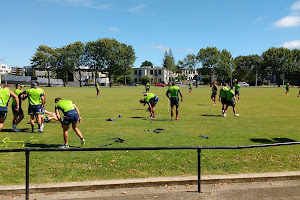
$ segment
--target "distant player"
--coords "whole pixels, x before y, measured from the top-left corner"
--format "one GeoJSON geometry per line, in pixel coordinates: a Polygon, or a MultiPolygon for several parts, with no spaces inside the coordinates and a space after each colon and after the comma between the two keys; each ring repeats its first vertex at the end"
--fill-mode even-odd
{"type": "Polygon", "coordinates": [[[147,104],[149,106],[150,116],[149,118],[154,118],[156,117],[155,110],[155,105],[157,104],[158,100],[159,100],[157,96],[154,96],[156,95],[152,93],[148,93],[144,92],[143,94],[145,97],[144,99],[140,100],[140,103],[144,103],[144,107],[147,104]]]}
{"type": "Polygon", "coordinates": [[[189,83],[189,92],[191,95],[192,91],[192,83],[189,83]]]}
{"type": "Polygon", "coordinates": [[[235,91],[235,97],[236,95],[238,99],[237,100],[239,103],[240,101],[240,86],[237,81],[236,81],[234,85],[235,91]]]}
{"type": "Polygon", "coordinates": [[[19,109],[16,109],[17,103],[14,98],[11,105],[13,114],[14,115],[12,123],[12,128],[15,132],[19,132],[18,128],[17,130],[17,125],[23,120],[24,116],[23,110],[21,106],[22,104],[22,99],[24,99],[23,94],[21,94],[22,90],[22,87],[24,87],[24,85],[22,85],[19,83],[16,84],[16,88],[13,92],[18,96],[19,102],[19,109]]]}
{"type": "Polygon", "coordinates": [[[99,82],[96,82],[96,90],[97,94],[96,97],[99,98],[99,96],[98,96],[100,92],[100,86],[99,82]]]}
{"type": "Polygon", "coordinates": [[[212,87],[212,91],[211,98],[212,99],[214,103],[212,104],[213,106],[217,104],[216,99],[217,94],[218,90],[218,88],[216,82],[214,82],[212,87]]]}
{"type": "Polygon", "coordinates": [[[225,87],[224,85],[220,90],[219,95],[219,101],[221,101],[222,105],[222,113],[224,116],[224,112],[226,107],[227,100],[227,96],[226,94],[229,89],[229,87],[228,83],[225,83],[225,87]]]}
{"type": "Polygon", "coordinates": [[[227,91],[226,94],[227,97],[225,98],[227,98],[226,107],[224,111],[223,116],[226,117],[226,113],[225,113],[230,105],[231,107],[232,105],[234,115],[237,116],[239,116],[239,114],[236,114],[236,110],[235,107],[236,103],[235,92],[233,90],[234,87],[232,86],[230,86],[230,90],[227,91]]]}
{"type": "Polygon", "coordinates": [[[288,81],[286,84],[286,95],[288,95],[290,85],[288,81]]]}
{"type": "Polygon", "coordinates": [[[149,93],[150,87],[150,83],[148,81],[145,86],[146,93],[149,93]]]}
{"type": "Polygon", "coordinates": [[[176,120],[180,119],[178,118],[179,110],[179,101],[178,94],[180,94],[181,98],[181,102],[183,102],[183,97],[179,87],[175,85],[175,83],[173,82],[171,87],[167,90],[166,95],[170,100],[171,104],[171,120],[174,121],[173,117],[174,111],[174,106],[176,106],[176,120]]]}
{"type": "Polygon", "coordinates": [[[298,86],[299,92],[297,97],[299,97],[300,95],[300,86],[298,86]]]}
{"type": "Polygon", "coordinates": [[[25,90],[27,91],[22,91],[23,94],[27,94],[28,98],[29,105],[28,108],[28,113],[30,116],[30,122],[32,130],[33,133],[34,131],[34,124],[35,126],[34,118],[36,118],[38,125],[38,132],[43,133],[45,132],[42,129],[41,114],[43,113],[42,108],[44,107],[45,103],[44,95],[42,91],[43,90],[37,89],[37,83],[33,82],[32,84],[31,82],[31,89],[25,90]]]}
{"type": "Polygon", "coordinates": [[[8,85],[4,85],[3,89],[0,89],[0,131],[2,130],[4,122],[7,116],[7,114],[8,108],[7,108],[10,97],[13,97],[16,103],[15,109],[16,111],[19,110],[19,100],[17,95],[13,92],[9,90],[10,86],[8,85]]]}
{"type": "Polygon", "coordinates": [[[70,126],[72,124],[72,128],[80,139],[81,141],[81,145],[85,144],[85,141],[79,129],[78,128],[78,124],[82,121],[79,110],[75,104],[71,101],[70,100],[62,99],[59,97],[55,99],[55,111],[58,121],[60,121],[62,125],[65,144],[59,147],[62,148],[67,148],[69,147],[68,142],[68,130],[70,126]],[[59,112],[60,109],[64,114],[64,116],[62,120],[59,113],[59,112]]]}

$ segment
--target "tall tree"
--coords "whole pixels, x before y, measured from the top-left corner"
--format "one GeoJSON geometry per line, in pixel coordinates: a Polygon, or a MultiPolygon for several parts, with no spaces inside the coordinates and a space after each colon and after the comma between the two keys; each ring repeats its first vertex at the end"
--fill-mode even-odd
{"type": "MultiPolygon", "coordinates": [[[[183,60],[178,62],[181,64],[180,65],[185,69],[193,72],[194,74],[196,71],[196,67],[198,63],[198,59],[197,61],[196,56],[195,54],[187,54],[183,60]]],[[[196,88],[198,85],[198,79],[196,76],[196,88]]]]}
{"type": "Polygon", "coordinates": [[[293,64],[293,55],[289,49],[285,48],[279,48],[271,47],[273,48],[269,48],[267,51],[263,52],[262,57],[264,59],[264,63],[265,65],[270,71],[273,75],[277,75],[276,76],[278,87],[281,83],[281,80],[280,75],[285,73],[289,73],[291,72],[291,68],[290,68],[293,64]]]}
{"type": "Polygon", "coordinates": [[[174,73],[175,65],[176,67],[175,62],[175,60],[171,49],[170,48],[168,52],[167,49],[164,54],[163,63],[163,67],[167,69],[168,71],[168,79],[172,78],[170,74],[170,72],[174,73]]]}
{"type": "Polygon", "coordinates": [[[232,72],[231,70],[232,70],[231,68],[233,60],[231,53],[225,49],[223,49],[220,53],[220,57],[219,62],[215,70],[216,71],[216,75],[221,79],[223,83],[229,80],[229,78],[232,72]]]}
{"type": "Polygon", "coordinates": [[[199,71],[205,72],[208,72],[208,74],[210,77],[210,86],[213,86],[211,85],[212,79],[212,75],[214,74],[219,62],[220,56],[220,51],[215,47],[206,47],[208,48],[203,49],[205,48],[200,49],[200,50],[197,55],[197,60],[202,64],[202,68],[207,68],[199,71]]]}

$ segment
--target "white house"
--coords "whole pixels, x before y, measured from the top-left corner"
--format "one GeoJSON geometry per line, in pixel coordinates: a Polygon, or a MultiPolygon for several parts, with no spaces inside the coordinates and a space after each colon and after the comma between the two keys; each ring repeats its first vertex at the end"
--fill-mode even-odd
{"type": "Polygon", "coordinates": [[[166,68],[162,67],[147,66],[143,66],[139,68],[133,68],[133,72],[131,75],[133,76],[134,82],[139,83],[140,83],[140,79],[144,76],[146,76],[146,75],[151,78],[151,83],[168,83],[168,75],[169,77],[168,71],[166,68]]]}

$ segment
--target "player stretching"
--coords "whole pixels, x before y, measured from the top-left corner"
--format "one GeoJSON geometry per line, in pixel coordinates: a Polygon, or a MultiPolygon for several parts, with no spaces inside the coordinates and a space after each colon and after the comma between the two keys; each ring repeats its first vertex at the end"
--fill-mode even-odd
{"type": "Polygon", "coordinates": [[[31,82],[31,89],[25,90],[27,91],[22,91],[23,94],[27,94],[28,98],[29,105],[28,108],[28,113],[30,116],[30,125],[31,123],[32,132],[34,132],[34,117],[36,118],[38,125],[38,132],[43,133],[45,132],[42,129],[42,124],[41,120],[42,108],[43,108],[45,103],[44,99],[44,95],[42,91],[37,89],[37,85],[34,81],[32,84],[31,82]]]}
{"type": "Polygon", "coordinates": [[[22,85],[19,83],[16,84],[16,88],[13,92],[18,96],[19,102],[19,109],[16,109],[17,104],[14,98],[13,101],[11,105],[13,114],[14,115],[12,123],[13,124],[12,128],[15,132],[19,132],[18,128],[17,130],[17,125],[23,120],[24,116],[23,109],[22,111],[21,105],[23,97],[22,93],[21,95],[22,89],[23,86],[24,88],[24,85],[22,85]]]}
{"type": "Polygon", "coordinates": [[[226,83],[225,86],[224,86],[220,89],[219,96],[219,101],[221,101],[222,105],[222,113],[224,116],[224,111],[226,107],[227,99],[226,97],[228,96],[226,94],[229,89],[228,87],[229,87],[228,83],[226,83]]]}
{"type": "Polygon", "coordinates": [[[179,106],[179,102],[178,93],[180,94],[181,98],[181,102],[183,102],[183,97],[179,87],[174,84],[176,83],[172,83],[172,85],[168,90],[166,93],[166,96],[170,99],[171,105],[171,120],[174,121],[173,117],[174,111],[174,106],[176,106],[176,120],[178,120],[179,106]]]}
{"type": "Polygon", "coordinates": [[[99,98],[99,96],[98,96],[100,92],[100,87],[99,82],[96,82],[96,89],[97,93],[96,97],[99,98]]]}
{"type": "Polygon", "coordinates": [[[156,117],[155,110],[155,105],[157,104],[158,100],[159,100],[157,96],[156,96],[152,93],[147,93],[145,92],[142,94],[146,97],[144,99],[140,100],[140,103],[144,103],[144,107],[147,104],[149,106],[150,116],[149,118],[154,118],[156,117]]]}
{"type": "Polygon", "coordinates": [[[69,147],[68,142],[68,130],[71,124],[73,129],[78,136],[81,140],[81,146],[86,143],[79,129],[78,128],[78,124],[82,121],[79,110],[75,104],[71,101],[70,100],[62,99],[59,97],[55,99],[55,111],[58,121],[60,121],[62,125],[65,144],[59,147],[62,148],[67,148],[69,147]],[[60,109],[64,114],[64,116],[62,120],[59,113],[59,112],[60,109]]]}
{"type": "Polygon", "coordinates": [[[217,101],[216,103],[216,99],[218,88],[216,84],[216,82],[214,82],[212,87],[212,91],[211,98],[212,99],[214,103],[212,104],[213,106],[216,105],[217,101]]]}
{"type": "Polygon", "coordinates": [[[227,101],[225,110],[224,111],[223,116],[226,117],[225,111],[226,112],[229,106],[232,106],[233,108],[233,112],[235,116],[239,116],[239,114],[236,114],[235,104],[236,104],[235,92],[233,90],[234,87],[232,86],[230,86],[230,91],[229,89],[226,93],[227,97],[227,101]]]}
{"type": "Polygon", "coordinates": [[[17,95],[13,92],[9,90],[9,85],[4,85],[3,89],[0,89],[0,131],[2,130],[4,122],[7,116],[7,107],[9,100],[11,96],[13,97],[16,103],[15,110],[18,110],[19,108],[19,100],[17,95]]]}

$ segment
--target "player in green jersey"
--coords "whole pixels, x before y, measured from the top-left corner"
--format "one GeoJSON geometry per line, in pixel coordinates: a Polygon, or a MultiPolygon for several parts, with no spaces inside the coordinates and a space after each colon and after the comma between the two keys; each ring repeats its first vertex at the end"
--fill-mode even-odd
{"type": "Polygon", "coordinates": [[[218,90],[218,88],[216,82],[214,82],[212,87],[212,91],[211,98],[212,99],[214,103],[212,104],[213,106],[217,104],[216,98],[218,90]]]}
{"type": "Polygon", "coordinates": [[[167,90],[166,95],[170,100],[171,104],[171,120],[174,121],[173,117],[174,111],[174,106],[176,106],[176,120],[180,119],[178,118],[179,110],[179,101],[178,94],[180,94],[181,98],[181,102],[183,102],[183,97],[179,87],[175,85],[175,83],[173,82],[171,87],[167,90]]]}
{"type": "Polygon", "coordinates": [[[228,83],[225,83],[225,86],[220,89],[219,96],[219,101],[221,101],[222,105],[222,113],[224,116],[224,111],[226,107],[227,100],[227,96],[226,93],[229,89],[229,87],[228,83]]]}
{"type": "Polygon", "coordinates": [[[225,113],[230,105],[231,107],[232,105],[234,115],[237,116],[238,116],[240,115],[236,113],[236,111],[235,107],[236,103],[235,92],[233,90],[234,86],[230,86],[230,90],[227,91],[226,94],[227,101],[225,110],[224,111],[223,116],[226,117],[226,113],[225,113]]]}
{"type": "Polygon", "coordinates": [[[192,83],[189,83],[189,92],[191,95],[192,91],[192,83]]]}
{"type": "Polygon", "coordinates": [[[150,87],[150,83],[148,81],[145,86],[146,93],[149,93],[150,87]]]}
{"type": "Polygon", "coordinates": [[[19,132],[18,128],[17,130],[17,125],[23,120],[24,116],[23,110],[21,104],[22,106],[22,100],[26,99],[25,98],[23,94],[21,94],[22,90],[22,87],[24,87],[24,85],[22,85],[19,83],[15,84],[16,88],[13,92],[18,96],[19,102],[19,109],[17,110],[16,108],[17,104],[14,98],[11,105],[13,114],[14,115],[12,123],[12,128],[15,132],[19,132]]]}
{"type": "MultiPolygon", "coordinates": [[[[44,105],[42,109],[42,114],[40,115],[41,119],[41,128],[43,131],[44,125],[44,120],[45,110],[46,96],[45,92],[41,87],[40,89],[39,84],[40,83],[36,82],[37,88],[39,90],[43,93],[44,99],[44,105]]],[[[40,98],[40,104],[42,104],[42,100],[40,98]]]]}
{"type": "Polygon", "coordinates": [[[62,99],[59,97],[55,99],[55,111],[58,121],[62,124],[64,139],[65,144],[61,146],[61,148],[65,148],[69,147],[68,142],[68,130],[70,126],[72,124],[72,128],[81,140],[81,145],[85,144],[85,141],[82,135],[82,134],[78,128],[78,124],[82,121],[78,107],[71,101],[70,100],[62,99]],[[62,111],[64,115],[63,119],[61,119],[59,112],[60,109],[62,111]]]}
{"type": "Polygon", "coordinates": [[[101,98],[98,96],[100,92],[100,86],[99,82],[96,82],[96,90],[97,94],[96,97],[99,98],[101,98]]]}
{"type": "Polygon", "coordinates": [[[38,83],[34,82],[32,83],[31,84],[31,89],[26,90],[21,92],[22,94],[26,94],[28,97],[29,106],[28,107],[28,113],[30,116],[30,122],[32,130],[33,133],[34,131],[34,124],[35,126],[34,118],[36,118],[38,125],[38,132],[43,133],[45,132],[42,129],[41,114],[43,113],[42,108],[44,107],[45,103],[44,95],[42,91],[38,89],[37,88],[37,84],[38,83]]]}
{"type": "Polygon", "coordinates": [[[290,85],[288,81],[286,84],[286,95],[288,95],[290,85]]]}
{"type": "Polygon", "coordinates": [[[144,99],[140,100],[140,103],[143,103],[145,107],[146,103],[149,106],[150,116],[149,118],[154,118],[156,117],[155,110],[155,106],[157,103],[159,99],[159,98],[152,93],[148,93],[144,92],[143,95],[145,96],[144,99]]]}
{"type": "Polygon", "coordinates": [[[234,84],[235,92],[235,96],[238,98],[237,101],[240,102],[240,86],[237,81],[236,79],[236,82],[234,84]]]}
{"type": "Polygon", "coordinates": [[[4,85],[3,89],[0,89],[0,131],[2,130],[4,122],[7,116],[7,112],[8,108],[7,107],[10,97],[13,97],[16,103],[15,110],[18,110],[19,108],[19,100],[17,95],[13,92],[9,90],[9,85],[4,85]]]}

